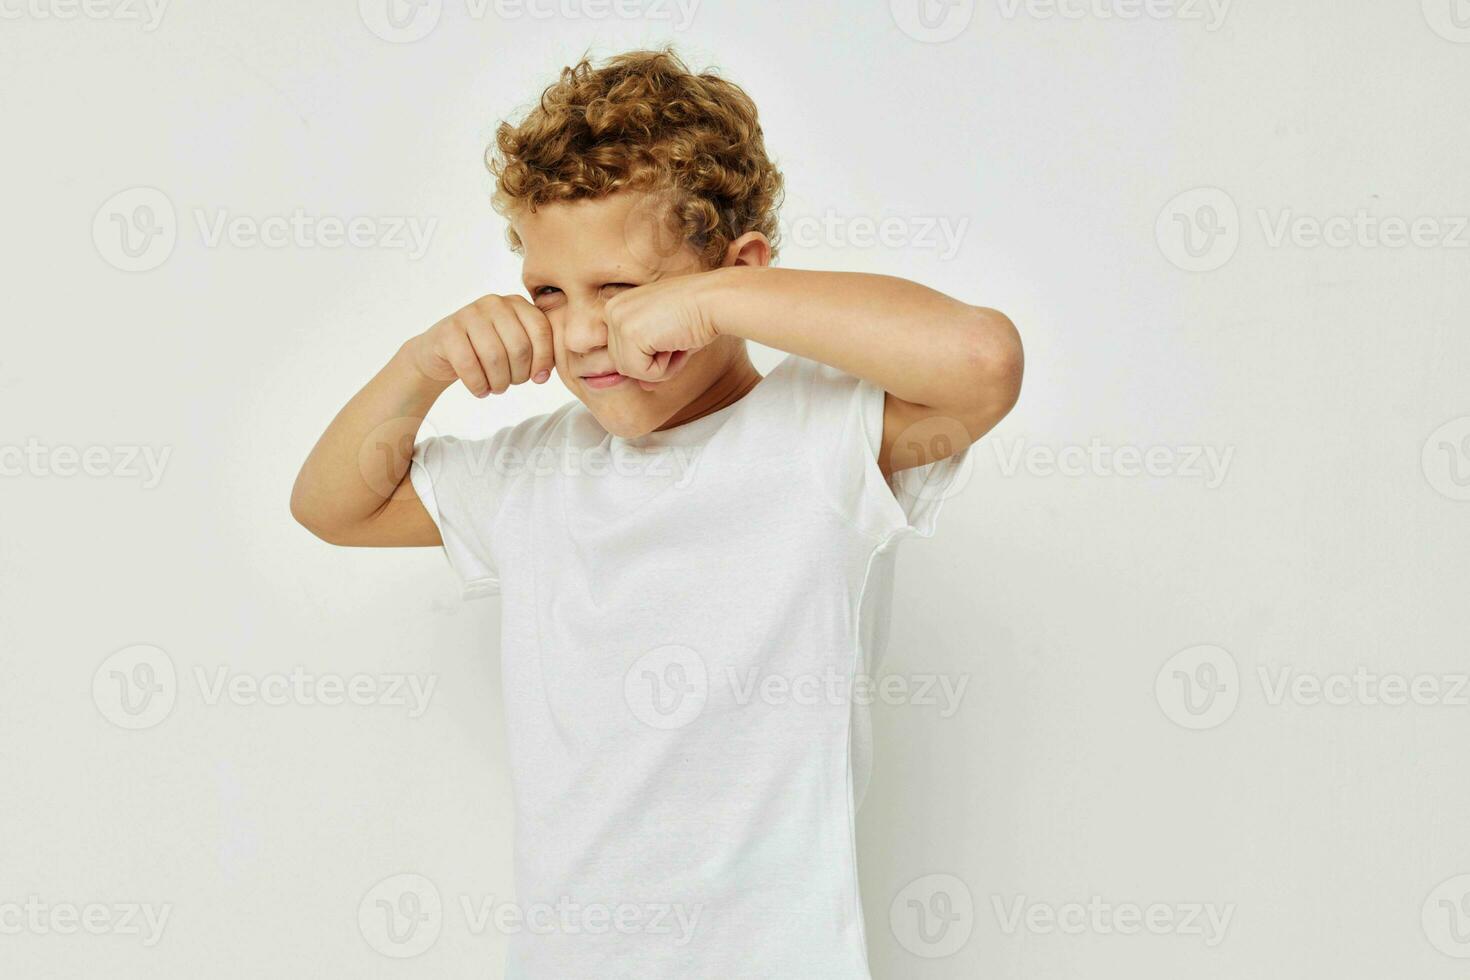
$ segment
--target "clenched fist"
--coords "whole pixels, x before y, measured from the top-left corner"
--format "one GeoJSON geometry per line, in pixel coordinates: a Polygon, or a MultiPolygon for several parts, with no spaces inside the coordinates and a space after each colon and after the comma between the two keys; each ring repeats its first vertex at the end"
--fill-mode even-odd
{"type": "Polygon", "coordinates": [[[690,355],[713,343],[719,335],[709,311],[707,292],[712,281],[706,272],[667,278],[626,290],[610,298],[604,308],[609,350],[613,363],[619,372],[636,380],[646,390],[678,373],[690,355]]]}
{"type": "Polygon", "coordinates": [[[544,314],[528,300],[519,296],[486,295],[442,320],[408,343],[414,367],[427,378],[448,383],[459,380],[477,397],[502,393],[512,386],[530,380],[540,384],[548,380],[555,365],[551,325],[544,314]]]}

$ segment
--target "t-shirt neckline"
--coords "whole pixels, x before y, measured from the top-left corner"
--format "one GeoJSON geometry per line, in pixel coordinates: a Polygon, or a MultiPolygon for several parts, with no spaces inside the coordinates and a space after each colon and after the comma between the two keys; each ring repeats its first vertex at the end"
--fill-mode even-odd
{"type": "Polygon", "coordinates": [[[742,406],[748,403],[765,384],[765,375],[738,400],[718,410],[672,428],[654,431],[640,436],[626,438],[610,434],[611,445],[636,450],[657,450],[673,446],[685,447],[704,443],[742,406]]]}

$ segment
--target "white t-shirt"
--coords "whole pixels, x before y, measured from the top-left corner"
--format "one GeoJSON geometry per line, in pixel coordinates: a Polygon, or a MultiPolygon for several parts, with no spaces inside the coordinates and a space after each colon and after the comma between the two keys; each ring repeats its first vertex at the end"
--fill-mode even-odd
{"type": "Polygon", "coordinates": [[[831,367],[791,355],[739,402],[688,424],[629,440],[608,434],[577,401],[474,442],[439,436],[418,443],[411,472],[412,485],[437,524],[466,596],[502,595],[501,662],[516,816],[516,905],[526,924],[512,935],[506,976],[526,980],[730,980],[754,977],[849,980],[868,977],[855,856],[854,815],[871,763],[866,697],[852,697],[853,675],[874,676],[886,637],[895,543],[907,534],[931,535],[940,504],[964,466],[964,454],[896,474],[891,488],[876,465],[885,393],[831,367]]]}

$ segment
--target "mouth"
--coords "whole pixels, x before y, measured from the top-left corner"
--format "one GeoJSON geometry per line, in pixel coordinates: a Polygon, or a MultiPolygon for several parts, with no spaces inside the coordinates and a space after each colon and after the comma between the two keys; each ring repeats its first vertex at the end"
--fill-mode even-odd
{"type": "Polygon", "coordinates": [[[582,381],[590,388],[599,390],[612,388],[628,380],[627,377],[615,371],[581,375],[582,381]]]}

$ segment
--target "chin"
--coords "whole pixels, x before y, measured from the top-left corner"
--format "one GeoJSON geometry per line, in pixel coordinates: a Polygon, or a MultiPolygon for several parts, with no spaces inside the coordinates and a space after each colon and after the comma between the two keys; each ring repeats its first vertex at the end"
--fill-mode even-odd
{"type": "Polygon", "coordinates": [[[639,392],[618,393],[610,396],[593,393],[591,397],[583,396],[579,398],[607,432],[624,439],[640,437],[651,433],[670,418],[675,410],[646,397],[638,397],[645,393],[639,392]]]}

